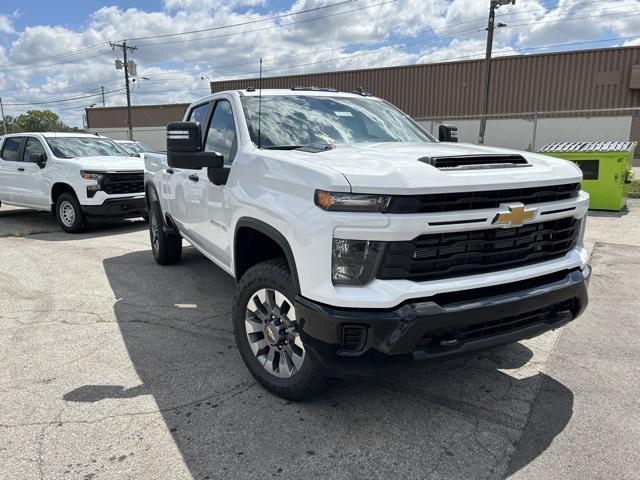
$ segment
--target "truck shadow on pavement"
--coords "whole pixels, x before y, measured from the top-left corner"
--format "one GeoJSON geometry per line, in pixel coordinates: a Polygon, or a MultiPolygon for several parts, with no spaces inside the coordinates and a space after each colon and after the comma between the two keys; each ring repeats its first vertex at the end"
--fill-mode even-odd
{"type": "Polygon", "coordinates": [[[104,268],[116,298],[115,313],[128,353],[143,384],[129,389],[108,385],[87,385],[66,394],[65,400],[92,403],[108,398],[126,399],[141,395],[152,395],[190,473],[195,479],[276,477],[281,478],[504,478],[537,458],[566,426],[573,411],[573,392],[536,368],[531,349],[519,343],[455,359],[416,366],[365,382],[338,382],[321,397],[304,403],[294,403],[272,396],[257,385],[244,366],[234,344],[230,315],[235,286],[234,281],[193,249],[186,249],[181,264],[169,268],[156,265],[149,251],[131,253],[104,260],[104,268]]]}

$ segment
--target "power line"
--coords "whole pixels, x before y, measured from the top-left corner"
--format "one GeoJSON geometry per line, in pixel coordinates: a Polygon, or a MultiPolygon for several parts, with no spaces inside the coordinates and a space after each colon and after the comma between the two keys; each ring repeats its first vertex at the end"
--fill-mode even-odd
{"type": "Polygon", "coordinates": [[[74,55],[96,49],[102,46],[107,45],[107,42],[103,42],[89,47],[82,48],[78,50],[66,52],[52,56],[44,57],[37,59],[33,59],[23,62],[12,62],[12,66],[28,65],[62,57],[74,55]]]}
{"type": "MultiPolygon", "coordinates": [[[[101,94],[98,92],[87,94],[90,92],[85,92],[85,94],[79,95],[77,96],[60,99],[44,101],[34,101],[30,102],[26,101],[20,102],[5,103],[5,105],[16,106],[23,106],[51,104],[60,103],[71,101],[79,99],[93,97],[101,94]]],[[[110,93],[115,92],[121,90],[120,88],[115,90],[105,91],[105,93],[110,93]]]]}
{"type": "Polygon", "coordinates": [[[226,38],[235,36],[287,27],[304,23],[314,22],[324,19],[338,16],[369,9],[380,6],[397,2],[399,0],[388,0],[383,2],[331,14],[319,16],[309,19],[307,19],[266,27],[219,35],[209,36],[191,39],[187,39],[164,42],[152,42],[139,44],[140,47],[147,46],[152,46],[191,42],[221,38],[226,38]]]}
{"type": "Polygon", "coordinates": [[[359,0],[343,0],[343,1],[312,8],[302,10],[285,14],[277,15],[271,17],[232,24],[212,27],[196,30],[166,34],[153,35],[129,38],[128,40],[145,40],[155,38],[162,38],[178,36],[217,30],[252,24],[289,17],[302,14],[348,4],[359,0]]]}

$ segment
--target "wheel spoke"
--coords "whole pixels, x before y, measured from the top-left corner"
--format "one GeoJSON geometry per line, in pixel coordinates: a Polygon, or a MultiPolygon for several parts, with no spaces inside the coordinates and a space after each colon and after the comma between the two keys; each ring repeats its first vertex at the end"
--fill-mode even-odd
{"type": "Polygon", "coordinates": [[[289,350],[290,358],[290,359],[293,365],[296,369],[298,372],[301,368],[304,360],[304,350],[300,355],[296,350],[292,348],[289,350]]]}
{"type": "Polygon", "coordinates": [[[271,347],[266,357],[266,361],[264,364],[264,368],[268,371],[273,374],[275,374],[274,366],[275,354],[276,349],[272,347],[271,347]]]}
{"type": "Polygon", "coordinates": [[[281,377],[290,377],[292,373],[292,369],[293,365],[287,358],[287,354],[286,350],[282,350],[284,351],[280,351],[279,359],[279,363],[278,370],[281,377]]]}

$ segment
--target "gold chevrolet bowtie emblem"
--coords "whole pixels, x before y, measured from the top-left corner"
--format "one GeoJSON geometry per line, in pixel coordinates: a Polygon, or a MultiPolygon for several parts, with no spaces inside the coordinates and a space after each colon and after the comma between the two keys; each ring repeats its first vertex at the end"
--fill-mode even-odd
{"type": "Polygon", "coordinates": [[[512,204],[501,206],[501,211],[504,207],[509,210],[505,212],[499,211],[493,223],[496,224],[505,225],[509,227],[521,227],[525,222],[534,218],[537,212],[537,208],[527,209],[525,207],[521,202],[512,204]]]}

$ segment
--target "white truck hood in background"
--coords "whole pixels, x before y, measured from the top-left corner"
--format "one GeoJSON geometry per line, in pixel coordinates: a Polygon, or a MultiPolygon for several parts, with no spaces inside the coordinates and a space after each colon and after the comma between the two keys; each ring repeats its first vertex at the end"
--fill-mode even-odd
{"type": "Polygon", "coordinates": [[[140,157],[120,156],[94,156],[92,157],[83,157],[79,158],[65,159],[65,162],[76,164],[83,170],[96,171],[144,171],[144,161],[140,157]]]}
{"type": "Polygon", "coordinates": [[[402,194],[435,193],[451,191],[476,191],[534,186],[572,183],[581,181],[582,175],[580,169],[570,162],[533,153],[468,144],[453,143],[414,144],[410,143],[376,143],[370,144],[338,145],[335,149],[316,153],[293,150],[282,153],[295,158],[331,168],[343,174],[351,185],[352,192],[402,194]],[[518,154],[524,156],[531,166],[511,168],[496,168],[461,170],[440,170],[418,159],[425,157],[437,157],[485,154],[518,154]]]}

